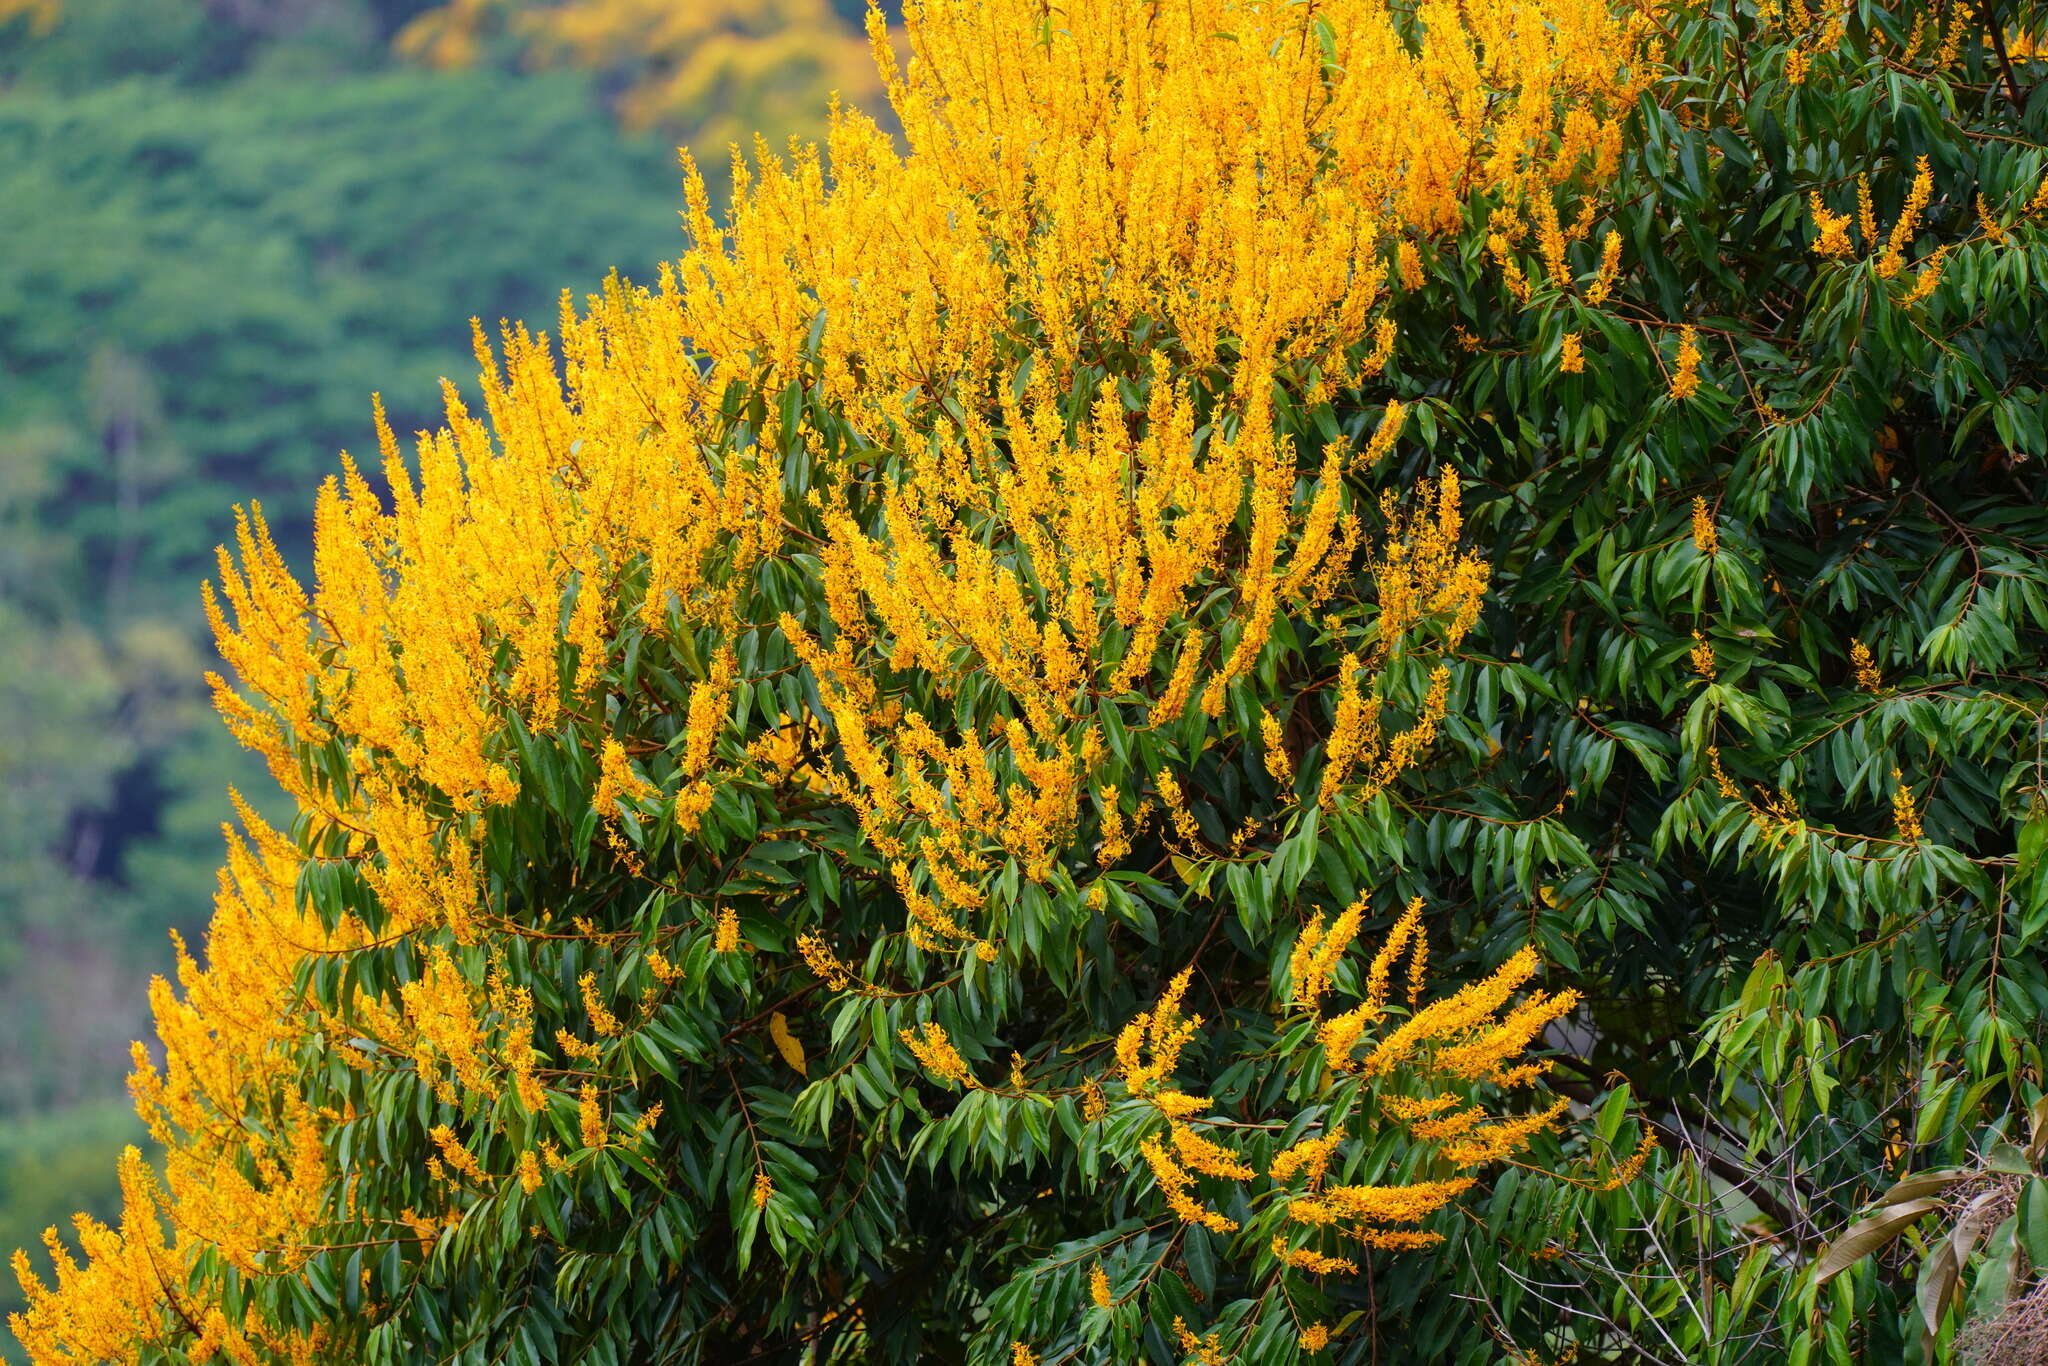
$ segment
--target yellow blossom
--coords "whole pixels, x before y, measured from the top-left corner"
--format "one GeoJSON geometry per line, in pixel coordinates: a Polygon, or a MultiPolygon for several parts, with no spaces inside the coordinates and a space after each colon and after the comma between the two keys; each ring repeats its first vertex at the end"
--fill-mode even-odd
{"type": "Polygon", "coordinates": [[[593,1030],[602,1037],[617,1037],[622,1031],[623,1027],[620,1021],[610,1012],[599,993],[595,971],[586,971],[577,979],[584,1006],[593,1030]]]}
{"type": "Polygon", "coordinates": [[[1586,304],[1596,307],[1605,302],[1619,277],[1622,241],[1618,231],[1610,230],[1603,240],[1602,258],[1594,280],[1585,291],[1586,304]]]}
{"type": "Polygon", "coordinates": [[[1809,208],[1816,227],[1816,236],[1811,249],[1818,255],[1830,258],[1840,258],[1850,256],[1855,249],[1847,234],[1852,218],[1846,214],[1836,214],[1829,211],[1817,191],[1809,195],[1809,208]]]}
{"type": "Polygon", "coordinates": [[[1712,681],[1716,676],[1716,665],[1713,647],[1698,630],[1692,633],[1693,644],[1688,651],[1691,665],[1695,673],[1705,680],[1712,681]]]}
{"type": "Polygon", "coordinates": [[[1718,552],[1718,532],[1711,512],[1703,496],[1695,496],[1692,503],[1691,522],[1691,533],[1694,546],[1703,555],[1711,557],[1718,552]]]}
{"type": "Polygon", "coordinates": [[[1909,247],[1918,228],[1920,217],[1931,198],[1933,181],[1931,168],[1927,157],[1923,155],[1917,159],[1915,176],[1909,188],[1907,199],[1888,237],[1875,269],[1882,278],[1890,278],[1903,267],[1905,250],[1909,247]]]}
{"type": "Polygon", "coordinates": [[[1694,396],[1699,387],[1699,367],[1702,357],[1698,344],[1697,330],[1692,326],[1686,325],[1680,329],[1680,343],[1669,381],[1669,391],[1672,397],[1679,400],[1687,400],[1694,396]]]}
{"type": "Polygon", "coordinates": [[[944,1028],[938,1024],[927,1022],[920,1025],[917,1031],[900,1030],[898,1036],[928,1073],[941,1080],[972,1089],[976,1084],[967,1065],[950,1041],[944,1028]]]}
{"type": "Polygon", "coordinates": [[[1924,837],[1924,832],[1912,790],[1905,782],[1901,770],[1895,766],[1892,771],[1895,786],[1891,798],[1891,802],[1897,835],[1900,840],[1911,843],[1921,841],[1924,837]]]}
{"type": "Polygon", "coordinates": [[[1583,373],[1584,368],[1584,357],[1580,332],[1565,333],[1562,341],[1559,362],[1560,373],[1571,374],[1583,373]]]}

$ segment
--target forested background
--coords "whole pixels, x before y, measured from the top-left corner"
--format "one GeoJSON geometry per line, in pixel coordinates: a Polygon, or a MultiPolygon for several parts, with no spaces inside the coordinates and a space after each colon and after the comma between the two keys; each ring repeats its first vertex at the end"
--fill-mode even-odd
{"type": "MultiPolygon", "coordinates": [[[[148,978],[173,971],[172,931],[196,940],[209,912],[228,784],[264,803],[274,789],[208,708],[201,674],[214,664],[198,593],[237,501],[259,498],[299,564],[315,489],[341,449],[371,448],[370,394],[378,390],[402,433],[439,411],[438,380],[472,375],[467,317],[551,319],[558,290],[594,288],[611,266],[644,276],[680,250],[678,143],[718,166],[725,142],[760,129],[816,132],[830,91],[871,80],[852,0],[690,5],[688,22],[649,32],[662,6],[585,4],[583,42],[571,47],[520,27],[517,5],[389,0],[0,0],[0,1247],[33,1246],[46,1225],[116,1205],[114,1154],[143,1135],[123,1091],[131,1040],[147,1036],[148,978]]],[[[20,1304],[13,1277],[0,1277],[0,1315],[20,1304]]]]}

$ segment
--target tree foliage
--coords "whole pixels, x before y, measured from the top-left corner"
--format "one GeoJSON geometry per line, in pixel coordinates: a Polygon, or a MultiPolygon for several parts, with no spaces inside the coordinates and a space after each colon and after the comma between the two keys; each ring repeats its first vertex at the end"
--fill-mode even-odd
{"type": "Polygon", "coordinates": [[[385,432],[383,497],[352,462],[322,493],[315,588],[302,590],[253,516],[221,574],[222,711],[298,807],[288,830],[244,812],[205,964],[156,1000],[167,1060],[135,1082],[168,1164],[125,1160],[122,1227],[91,1227],[16,1328],[37,1359],[720,1360],[1378,1359],[1390,1330],[1417,1360],[1933,1361],[2028,1340],[2048,1248],[2042,1067],[2048,515],[2039,506],[2048,176],[2036,10],[1608,7],[1584,3],[1113,6],[1051,22],[1024,0],[912,8],[908,69],[883,68],[908,154],[855,114],[834,119],[829,149],[747,168],[723,227],[692,177],[689,252],[645,291],[612,281],[545,341],[513,328],[409,466],[385,432]]]}

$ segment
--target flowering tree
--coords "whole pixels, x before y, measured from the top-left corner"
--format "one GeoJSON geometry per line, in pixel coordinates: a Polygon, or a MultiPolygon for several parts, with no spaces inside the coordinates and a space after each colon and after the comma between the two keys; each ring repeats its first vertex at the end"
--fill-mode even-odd
{"type": "Polygon", "coordinates": [[[542,336],[480,337],[482,411],[458,395],[409,463],[381,423],[384,494],[350,461],[321,493],[313,589],[292,577],[253,509],[220,573],[221,711],[298,805],[286,832],[242,814],[207,952],[157,999],[164,1062],[138,1057],[137,1096],[169,1153],[161,1174],[130,1157],[122,1228],[85,1226],[16,1327],[37,1360],[1295,1359],[1376,1360],[1389,1323],[1420,1360],[1844,1361],[1946,1353],[1965,1314],[1991,1324],[2048,1252],[2040,1097],[2041,760],[2048,528],[2020,473],[2041,437],[2043,153],[2005,29],[1965,9],[1830,15],[1542,0],[1116,5],[1053,13],[1025,0],[910,6],[911,63],[881,68],[908,153],[856,113],[836,116],[828,148],[744,167],[724,225],[690,178],[691,251],[648,290],[612,281],[542,336]],[[1886,1243],[1954,1192],[1946,1260],[1886,1243]],[[1430,990],[1432,943],[1465,986],[1430,990]]]}

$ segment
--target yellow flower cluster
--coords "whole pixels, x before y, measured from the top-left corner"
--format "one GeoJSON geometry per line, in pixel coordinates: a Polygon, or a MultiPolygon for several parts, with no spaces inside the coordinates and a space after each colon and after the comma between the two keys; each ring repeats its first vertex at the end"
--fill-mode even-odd
{"type": "Polygon", "coordinates": [[[1933,180],[1928,158],[1923,155],[1917,159],[1915,176],[1910,186],[1906,202],[1886,239],[1885,246],[1876,265],[1880,277],[1890,278],[1903,267],[1905,250],[1910,246],[1920,219],[1931,197],[1933,180]]]}
{"type": "Polygon", "coordinates": [[[1559,361],[1559,369],[1561,373],[1570,374],[1582,373],[1584,369],[1584,357],[1581,332],[1571,332],[1564,335],[1562,340],[1559,361]]]}
{"type": "Polygon", "coordinates": [[[445,1105],[457,1102],[457,1086],[491,1099],[498,1095],[498,1085],[486,1071],[484,1033],[477,1017],[477,993],[446,949],[436,949],[430,956],[426,973],[401,987],[405,1028],[391,1031],[410,1049],[420,1076],[430,1082],[445,1105]],[[453,1080],[439,1074],[443,1062],[453,1072],[453,1080]]]}
{"type": "Polygon", "coordinates": [[[1180,1009],[1191,979],[1191,969],[1184,969],[1173,978],[1152,1009],[1138,1013],[1120,1033],[1115,1045],[1116,1070],[1132,1095],[1146,1095],[1175,1070],[1180,1054],[1202,1025],[1201,1016],[1183,1016],[1180,1009]]]}
{"type": "Polygon", "coordinates": [[[1602,1184],[1602,1189],[1616,1190],[1635,1181],[1660,1143],[1656,1134],[1646,1126],[1642,1137],[1636,1149],[1625,1159],[1615,1166],[1613,1175],[1602,1184]]]}
{"type": "Polygon", "coordinates": [[[1688,652],[1689,661],[1695,673],[1700,677],[1710,682],[1716,678],[1717,672],[1716,660],[1712,644],[1696,629],[1692,634],[1693,643],[1688,652]]]}
{"type": "Polygon", "coordinates": [[[1852,220],[1849,214],[1835,214],[1829,210],[1818,192],[1814,190],[1809,197],[1809,207],[1816,226],[1816,236],[1812,248],[1817,255],[1830,258],[1843,258],[1853,254],[1854,248],[1848,234],[1848,228],[1852,220]]]}
{"type": "Polygon", "coordinates": [[[1711,557],[1717,553],[1719,548],[1718,530],[1712,513],[1704,497],[1694,496],[1691,512],[1691,533],[1693,544],[1700,554],[1711,557]]]}
{"type": "Polygon", "coordinates": [[[737,911],[731,906],[720,907],[716,922],[713,940],[713,951],[723,954],[735,953],[740,949],[741,939],[737,911]]]}
{"type": "Polygon", "coordinates": [[[1357,1263],[1349,1258],[1327,1254],[1311,1248],[1290,1246],[1284,1236],[1275,1235],[1271,1244],[1273,1254],[1284,1266],[1317,1275],[1344,1274],[1355,1274],[1358,1269],[1357,1263]]]}
{"type": "MultiPolygon", "coordinates": [[[[152,1346],[172,1341],[172,1320],[165,1315],[166,1286],[182,1269],[185,1254],[165,1239],[161,1212],[167,1201],[137,1148],[125,1148],[118,1167],[123,1209],[118,1230],[82,1214],[75,1220],[75,1234],[86,1261],[79,1262],[53,1228],[44,1240],[56,1277],[53,1289],[31,1271],[27,1253],[17,1250],[12,1263],[23,1288],[27,1308],[10,1322],[32,1361],[131,1361],[152,1346]]],[[[320,1360],[320,1336],[267,1331],[253,1319],[231,1322],[218,1307],[197,1305],[180,1297],[174,1306],[189,1321],[197,1318],[210,1349],[236,1360],[270,1359],[306,1366],[320,1360]]]]}
{"type": "MultiPolygon", "coordinates": [[[[1548,1064],[1522,1060],[1545,1027],[1577,1007],[1576,992],[1522,992],[1538,967],[1534,950],[1522,949],[1487,978],[1425,1005],[1419,1004],[1427,956],[1419,897],[1408,905],[1364,972],[1365,999],[1354,1009],[1318,1021],[1327,1065],[1332,1073],[1389,1079],[1395,1071],[1432,1089],[1427,1095],[1395,1094],[1382,1101],[1383,1111],[1455,1173],[1514,1157],[1556,1122],[1566,1107],[1562,1100],[1521,1115],[1496,1115],[1470,1094],[1475,1087],[1525,1087],[1541,1076],[1548,1064]],[[1369,1027],[1397,1013],[1388,1001],[1395,966],[1407,954],[1410,1009],[1406,1019],[1377,1035],[1363,1060],[1353,1057],[1369,1027]]],[[[1180,1013],[1190,974],[1184,971],[1171,981],[1155,1006],[1135,1017],[1116,1040],[1116,1069],[1133,1095],[1148,1095],[1167,1120],[1164,1132],[1145,1137],[1139,1151],[1169,1208],[1182,1220],[1221,1233],[1235,1231],[1238,1223],[1200,1198],[1198,1176],[1250,1183],[1260,1175],[1239,1153],[1183,1122],[1207,1102],[1159,1087],[1202,1022],[1180,1013]]],[[[1311,1237],[1338,1235],[1366,1248],[1420,1248],[1440,1240],[1440,1235],[1415,1227],[1472,1186],[1475,1178],[1461,1174],[1397,1185],[1325,1185],[1325,1177],[1347,1138],[1344,1125],[1299,1138],[1271,1160],[1266,1174],[1281,1191],[1289,1221],[1311,1237]]],[[[1328,922],[1320,912],[1305,926],[1290,955],[1291,1005],[1316,1019],[1366,910],[1362,899],[1328,922]]],[[[1320,1275],[1356,1269],[1356,1259],[1313,1246],[1297,1246],[1285,1235],[1272,1238],[1273,1257],[1284,1267],[1320,1275]]]]}
{"type": "Polygon", "coordinates": [[[701,146],[720,147],[784,116],[815,122],[815,109],[787,107],[792,85],[822,100],[828,90],[862,100],[880,87],[858,32],[840,23],[827,0],[701,0],[681,6],[668,0],[447,0],[412,17],[393,40],[398,53],[439,68],[472,66],[487,54],[492,33],[501,28],[525,44],[526,60],[538,66],[568,66],[607,73],[620,121],[629,128],[691,126],[701,146]]]}
{"type": "Polygon", "coordinates": [[[1654,71],[1655,7],[1616,11],[1592,0],[1425,0],[1408,24],[1382,0],[1268,8],[1218,0],[1190,0],[1184,22],[1161,22],[1151,8],[1116,5],[1070,10],[1049,26],[1032,0],[980,0],[966,4],[906,4],[909,67],[898,67],[877,16],[870,30],[911,155],[901,157],[875,123],[849,112],[837,117],[827,151],[768,160],[744,186],[727,229],[715,227],[702,185],[692,190],[695,247],[676,275],[691,284],[677,334],[706,339],[724,356],[761,355],[784,377],[795,374],[812,313],[822,305],[835,324],[820,345],[828,394],[944,392],[988,365],[991,341],[1026,316],[1064,374],[1092,338],[1127,334],[1144,317],[1168,322],[1197,369],[1214,364],[1226,335],[1237,338],[1247,387],[1278,360],[1317,365],[1334,378],[1381,298],[1394,233],[1454,228],[1474,194],[1517,200],[1594,170],[1612,127],[1654,71]]]}
{"type": "Polygon", "coordinates": [[[1297,938],[1290,955],[1289,976],[1294,985],[1294,1002],[1301,1008],[1313,1011],[1330,987],[1332,975],[1359,932],[1369,900],[1362,896],[1326,926],[1323,914],[1318,912],[1297,938]]]}
{"type": "MultiPolygon", "coordinates": [[[[480,938],[512,929],[488,898],[480,848],[489,819],[536,780],[518,742],[579,726],[591,804],[629,868],[628,833],[691,834],[731,784],[767,780],[850,806],[897,879],[922,944],[997,957],[977,918],[1000,865],[1049,880],[1079,834],[1084,794],[1097,794],[1105,865],[1125,855],[1148,814],[1103,785],[1104,705],[1159,719],[1224,715],[1281,622],[1319,614],[1353,636],[1317,789],[1321,801],[1380,791],[1428,746],[1448,704],[1449,671],[1438,669],[1409,727],[1383,734],[1376,672],[1422,630],[1454,650],[1476,621],[1487,569],[1464,550],[1454,474],[1382,503],[1376,540],[1346,478],[1390,455],[1405,416],[1390,404],[1366,447],[1299,451],[1274,428],[1274,389],[1319,399],[1394,362],[1389,276],[1411,289],[1474,199],[1499,201],[1510,240],[1534,232],[1547,271],[1592,220],[1558,221],[1558,197],[1614,156],[1616,122],[1653,75],[1658,8],[1589,0],[1329,0],[1310,7],[1188,0],[1184,23],[1137,4],[1072,8],[1049,27],[1036,0],[907,5],[907,67],[872,34],[907,153],[871,118],[838,112],[828,146],[742,165],[724,224],[694,171],[687,190],[690,249],[648,289],[613,280],[581,304],[565,299],[554,335],[475,329],[480,401],[445,387],[446,423],[405,454],[378,409],[376,461],[343,460],[316,500],[311,590],[292,574],[256,506],[241,517],[207,607],[233,682],[214,679],[219,709],[300,810],[305,848],[242,811],[248,835],[231,839],[204,970],[187,955],[153,995],[165,1061],[137,1060],[136,1097],[170,1154],[161,1191],[137,1188],[135,1234],[95,1233],[91,1265],[32,1292],[29,1331],[46,1361],[89,1312],[153,1323],[203,1245],[290,1266],[323,1187],[322,1132],[292,1084],[293,1051],[318,1032],[386,1047],[451,1092],[546,1110],[550,1086],[572,1088],[584,1147],[607,1143],[608,1103],[540,1067],[531,998],[489,981],[480,938]],[[816,682],[823,712],[735,734],[744,670],[725,650],[677,650],[689,696],[679,744],[598,733],[627,637],[734,639],[745,629],[794,652],[816,682]],[[302,960],[410,935],[455,941],[421,957],[413,988],[324,1019],[296,990],[302,960]],[[970,717],[917,716],[877,681],[912,670],[939,681],[974,672],[994,694],[970,717]],[[829,610],[814,620],[765,620],[750,585],[815,553],[829,610]],[[359,874],[376,910],[324,920],[295,891],[307,847],[359,874]],[[1092,409],[1069,424],[1074,377],[1141,336],[1157,367],[1092,391],[1092,409]],[[733,385],[777,401],[736,440],[724,396],[733,385]],[[136,1273],[158,1215],[179,1233],[159,1276],[136,1273]],[[812,410],[827,407],[854,439],[828,441],[812,410]],[[1229,374],[1220,396],[1175,376],[1229,374]]],[[[1178,1013],[1186,976],[1117,1048],[1124,1081],[1180,1125],[1194,1099],[1159,1089],[1199,1022],[1178,1013]]],[[[591,1064],[630,1028],[590,976],[578,984],[594,1043],[563,1030],[562,1052],[591,1064]]],[[[798,950],[831,989],[874,991],[813,932],[798,950]]],[[[1192,1134],[1158,1150],[1175,1171],[1231,1167],[1192,1134]]],[[[1619,270],[1613,234],[1586,300],[1603,298],[1619,270]]],[[[735,951],[738,925],[721,907],[712,948],[735,951]]],[[[1295,761],[1265,733],[1276,779],[1295,761]]],[[[413,1213],[436,1229],[454,1210],[413,1213]]]]}
{"type": "Polygon", "coordinates": [[[1669,382],[1669,391],[1672,397],[1682,401],[1692,398],[1697,392],[1700,383],[1699,368],[1702,357],[1696,328],[1686,324],[1680,330],[1679,350],[1673,364],[1669,382]]]}
{"type": "Polygon", "coordinates": [[[898,1036],[925,1070],[938,1079],[972,1089],[977,1085],[967,1065],[949,1039],[946,1030],[938,1024],[926,1022],[920,1025],[917,1031],[901,1030],[898,1036]]]}
{"type": "Polygon", "coordinates": [[[1895,766],[1892,772],[1894,787],[1891,802],[1897,835],[1900,840],[1911,843],[1924,839],[1924,831],[1911,787],[1905,783],[1901,770],[1895,766]]]}
{"type": "Polygon", "coordinates": [[[1172,1324],[1178,1345],[1184,1356],[1189,1357],[1204,1366],[1220,1366],[1228,1360],[1221,1333],[1197,1334],[1186,1325],[1184,1318],[1176,1316],[1172,1324]]]}
{"type": "Polygon", "coordinates": [[[1301,1139],[1275,1156],[1268,1173],[1275,1181],[1288,1182],[1304,1174],[1311,1187],[1319,1185],[1330,1161],[1344,1140],[1345,1128],[1338,1124],[1318,1137],[1301,1139]]]}
{"type": "MultiPolygon", "coordinates": [[[[1418,992],[1428,953],[1421,925],[1421,898],[1412,899],[1380,945],[1369,966],[1364,1000],[1352,1009],[1318,1021],[1317,1036],[1332,1072],[1349,1072],[1354,1066],[1353,1055],[1367,1028],[1385,1016],[1391,969],[1404,950],[1408,953],[1411,988],[1418,992]]],[[[1297,991],[1296,1004],[1314,1013],[1331,973],[1354,938],[1358,922],[1353,920],[1347,934],[1323,934],[1317,917],[1297,940],[1295,955],[1302,954],[1304,941],[1311,946],[1305,970],[1319,988],[1305,999],[1297,991]]],[[[1343,930],[1348,911],[1334,929],[1343,930]]],[[[1362,913],[1363,902],[1356,909],[1362,913]]]]}
{"type": "MultiPolygon", "coordinates": [[[[1563,1100],[1520,1116],[1496,1116],[1469,1094],[1476,1084],[1513,1089],[1540,1078],[1547,1064],[1520,1061],[1547,1025],[1577,1007],[1577,993],[1536,991],[1511,1004],[1536,971],[1536,955],[1525,947],[1488,978],[1418,1007],[1426,954],[1419,899],[1411,902],[1379,948],[1365,974],[1365,997],[1356,1008],[1318,1020],[1326,1065],[1333,1071],[1386,1079],[1397,1070],[1433,1089],[1422,1095],[1396,1094],[1381,1102],[1385,1113],[1457,1171],[1511,1158],[1557,1121],[1564,1109],[1563,1100]],[[1394,965],[1407,952],[1412,1014],[1377,1037],[1363,1059],[1354,1058],[1369,1029],[1394,1013],[1388,1002],[1394,965]]],[[[1426,1247],[1438,1236],[1413,1226],[1469,1188],[1473,1178],[1458,1176],[1402,1186],[1323,1186],[1324,1175],[1346,1136],[1341,1126],[1298,1140],[1274,1158],[1268,1174],[1277,1182],[1304,1187],[1288,1204],[1290,1220],[1311,1228],[1337,1230],[1365,1247],[1426,1247]]],[[[1324,956],[1334,939],[1318,915],[1305,929],[1294,951],[1295,1006],[1317,1016],[1330,971],[1324,956]],[[1304,995],[1303,980],[1316,984],[1304,995]]],[[[1284,1239],[1275,1239],[1274,1254],[1290,1267],[1326,1272],[1349,1261],[1314,1248],[1291,1248],[1284,1239]]]]}
{"type": "Polygon", "coordinates": [[[602,1037],[611,1038],[621,1034],[624,1027],[609,1009],[599,988],[595,971],[587,971],[578,978],[579,992],[593,1031],[602,1037]]]}

